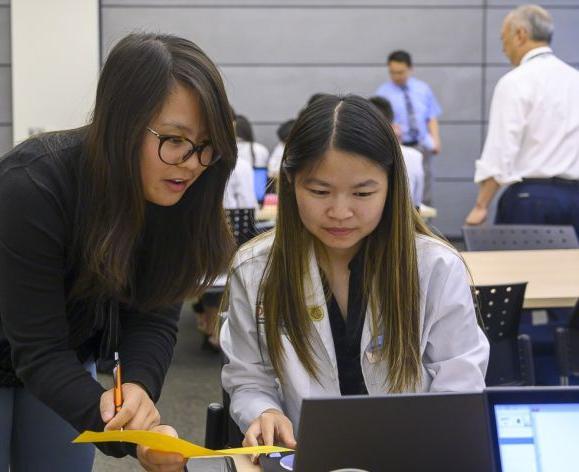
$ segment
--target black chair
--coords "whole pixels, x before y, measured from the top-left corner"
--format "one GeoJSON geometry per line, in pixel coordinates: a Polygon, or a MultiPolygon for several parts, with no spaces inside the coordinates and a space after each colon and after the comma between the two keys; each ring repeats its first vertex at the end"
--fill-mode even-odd
{"type": "MultiPolygon", "coordinates": [[[[222,389],[222,403],[215,402],[208,406],[206,418],[205,443],[205,447],[216,450],[219,449],[241,447],[244,436],[239,428],[229,415],[230,403],[230,398],[226,391],[222,389]]],[[[222,364],[226,362],[226,357],[222,353],[222,364]]]]}
{"type": "Polygon", "coordinates": [[[569,376],[579,376],[579,302],[577,302],[572,315],[568,326],[564,327],[557,327],[555,334],[555,348],[559,373],[560,385],[569,385],[569,376]]]}
{"type": "Polygon", "coordinates": [[[255,221],[255,209],[251,208],[245,209],[227,209],[225,210],[231,230],[236,240],[238,247],[254,237],[258,234],[255,221]]]}
{"type": "Polygon", "coordinates": [[[573,226],[529,225],[494,225],[490,226],[463,226],[462,231],[467,251],[485,251],[518,250],[557,249],[574,249],[579,248],[579,242],[573,226]]]}
{"type": "Polygon", "coordinates": [[[535,385],[535,379],[531,340],[528,335],[518,335],[518,331],[526,286],[526,283],[489,286],[478,286],[473,288],[475,300],[480,314],[483,327],[490,344],[490,353],[489,364],[485,380],[488,386],[496,386],[535,385]]]}

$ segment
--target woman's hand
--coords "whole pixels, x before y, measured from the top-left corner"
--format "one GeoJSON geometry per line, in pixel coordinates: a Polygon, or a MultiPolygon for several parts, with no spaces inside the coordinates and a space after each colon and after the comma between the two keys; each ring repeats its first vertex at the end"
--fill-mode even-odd
{"type": "Polygon", "coordinates": [[[160,415],[152,400],[141,386],[133,383],[126,383],[122,385],[123,399],[123,404],[121,410],[115,414],[114,399],[113,389],[108,390],[101,395],[100,405],[101,417],[106,424],[105,431],[112,430],[118,430],[122,428],[136,430],[148,430],[160,424],[160,415]]]}
{"type": "MultiPolygon", "coordinates": [[[[288,448],[295,449],[296,444],[291,421],[280,411],[276,409],[270,409],[265,411],[257,418],[253,421],[247,430],[242,445],[248,447],[262,445],[274,445],[274,443],[280,444],[288,448]]],[[[251,458],[254,463],[258,463],[258,456],[256,455],[251,458]]]]}
{"type": "MultiPolygon", "coordinates": [[[[178,453],[172,453],[157,451],[145,446],[137,446],[137,458],[144,469],[149,472],[182,472],[188,460],[178,453]]],[[[158,425],[150,429],[153,431],[175,437],[179,436],[173,427],[166,425],[158,425]]]]}

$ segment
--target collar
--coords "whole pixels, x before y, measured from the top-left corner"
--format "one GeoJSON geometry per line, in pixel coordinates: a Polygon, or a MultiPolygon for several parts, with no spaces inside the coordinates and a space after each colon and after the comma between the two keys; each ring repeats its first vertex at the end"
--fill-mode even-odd
{"type": "Polygon", "coordinates": [[[349,270],[352,271],[356,271],[360,272],[362,270],[363,266],[365,247],[368,241],[364,241],[360,248],[353,258],[351,260],[348,265],[349,270]]]}
{"type": "Polygon", "coordinates": [[[521,65],[535,57],[539,55],[546,54],[553,54],[553,52],[551,48],[547,46],[542,46],[544,47],[538,47],[531,50],[526,53],[521,60],[520,65],[521,63],[521,65]]]}

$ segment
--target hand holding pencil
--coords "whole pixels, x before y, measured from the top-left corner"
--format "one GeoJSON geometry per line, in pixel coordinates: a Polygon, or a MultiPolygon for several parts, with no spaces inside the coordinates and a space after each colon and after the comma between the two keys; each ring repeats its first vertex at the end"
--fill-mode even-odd
{"type": "Polygon", "coordinates": [[[100,402],[101,417],[106,425],[104,429],[109,430],[129,429],[138,430],[148,430],[160,423],[160,416],[158,411],[153,402],[145,391],[140,385],[133,383],[122,383],[122,372],[120,360],[117,353],[115,353],[114,386],[102,394],[100,402]]]}

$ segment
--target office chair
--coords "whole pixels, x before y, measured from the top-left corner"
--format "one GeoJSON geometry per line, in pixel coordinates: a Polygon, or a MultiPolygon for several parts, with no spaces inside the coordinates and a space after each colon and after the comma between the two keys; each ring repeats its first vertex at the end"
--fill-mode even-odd
{"type": "Polygon", "coordinates": [[[550,249],[574,249],[579,248],[579,242],[573,226],[529,225],[493,225],[491,226],[463,226],[462,231],[467,251],[527,250],[550,249]]]}
{"type": "MultiPolygon", "coordinates": [[[[241,447],[244,436],[239,428],[229,415],[230,403],[230,398],[226,391],[222,388],[222,403],[217,402],[209,404],[206,417],[205,443],[205,447],[212,449],[221,449],[235,447],[241,447]]],[[[226,361],[226,357],[222,353],[222,366],[226,361]]]]}
{"type": "Polygon", "coordinates": [[[518,335],[519,326],[526,287],[526,283],[511,284],[490,286],[477,286],[473,288],[473,295],[480,314],[482,324],[490,344],[490,353],[489,364],[485,380],[488,386],[535,385],[535,377],[531,341],[529,335],[518,335]]]}
{"type": "Polygon", "coordinates": [[[226,209],[225,211],[229,224],[238,246],[240,246],[254,237],[258,234],[255,221],[255,209],[251,208],[245,209],[226,209]]]}
{"type": "Polygon", "coordinates": [[[570,376],[575,376],[579,377],[579,300],[574,309],[568,326],[564,327],[557,327],[555,334],[555,348],[559,373],[560,385],[569,385],[569,380],[570,376]]]}

